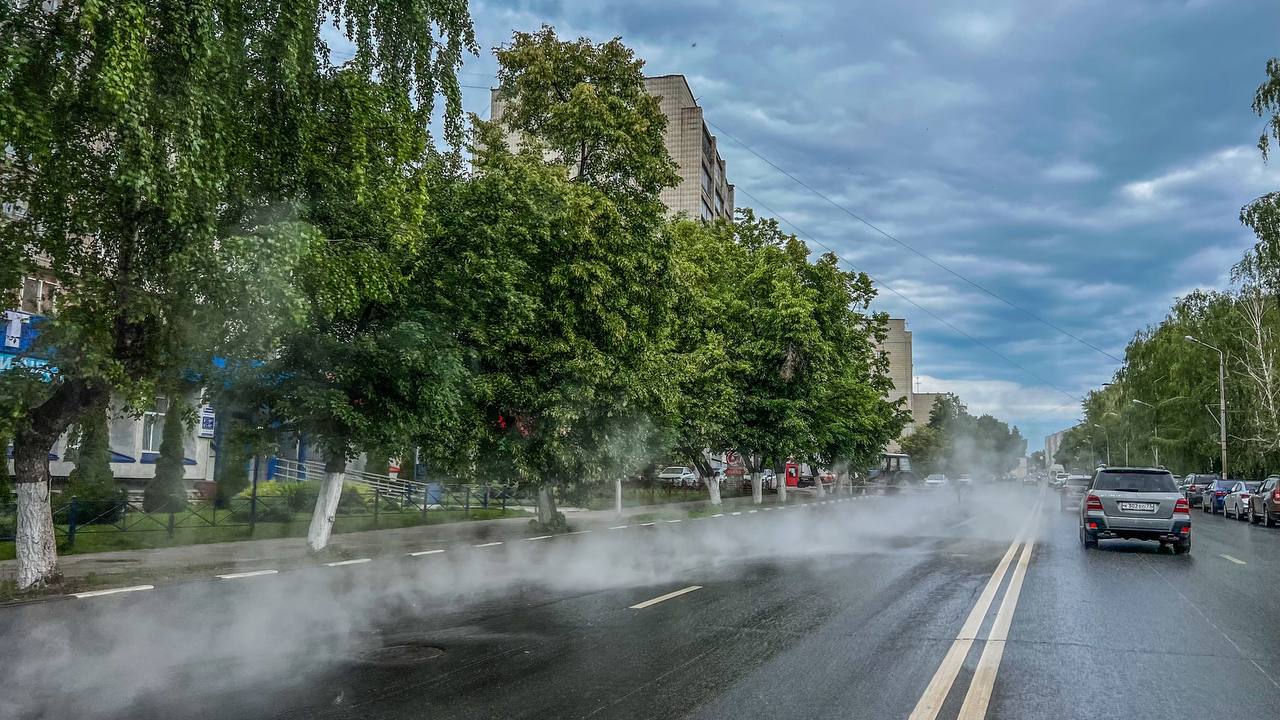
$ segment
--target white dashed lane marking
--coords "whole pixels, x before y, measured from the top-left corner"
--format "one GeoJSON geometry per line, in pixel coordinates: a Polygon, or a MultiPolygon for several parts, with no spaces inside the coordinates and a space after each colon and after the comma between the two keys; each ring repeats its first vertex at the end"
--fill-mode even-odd
{"type": "Polygon", "coordinates": [[[219,575],[215,576],[224,580],[240,579],[278,574],[278,570],[272,569],[259,570],[219,575]]]}
{"type": "Polygon", "coordinates": [[[324,564],[328,567],[335,567],[359,564],[371,562],[371,558],[361,558],[357,559],[331,562],[324,564]]]}
{"type": "Polygon", "coordinates": [[[701,589],[701,586],[691,586],[630,606],[629,609],[643,609],[688,593],[701,589]]]}
{"type": "Polygon", "coordinates": [[[74,593],[73,596],[81,599],[108,595],[141,591],[145,591],[154,589],[154,585],[141,585],[127,587],[77,593],[74,593]]]}

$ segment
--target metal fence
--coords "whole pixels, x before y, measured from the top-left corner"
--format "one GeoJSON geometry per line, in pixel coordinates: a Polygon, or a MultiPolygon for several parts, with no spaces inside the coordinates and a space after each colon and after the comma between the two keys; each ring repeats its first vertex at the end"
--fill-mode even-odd
{"type": "MultiPolygon", "coordinates": [[[[78,537],[98,533],[163,533],[171,539],[182,529],[247,527],[249,536],[260,523],[301,523],[309,519],[317,495],[324,472],[322,464],[276,461],[265,483],[253,482],[248,490],[221,503],[211,498],[193,498],[181,506],[161,511],[146,511],[141,498],[125,500],[82,500],[76,497],[55,497],[52,508],[55,530],[60,544],[73,548],[78,537]]],[[[396,525],[427,523],[431,512],[497,509],[503,510],[530,505],[534,501],[518,493],[513,485],[420,483],[366,473],[348,472],[336,518],[369,518],[374,529],[385,516],[419,515],[418,522],[396,521],[396,525]]],[[[13,541],[17,523],[12,507],[0,506],[0,542],[13,541]]]]}

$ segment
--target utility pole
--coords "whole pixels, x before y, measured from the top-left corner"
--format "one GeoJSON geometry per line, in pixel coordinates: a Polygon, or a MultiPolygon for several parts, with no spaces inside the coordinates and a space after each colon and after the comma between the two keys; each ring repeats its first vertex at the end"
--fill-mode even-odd
{"type": "Polygon", "coordinates": [[[1221,478],[1225,480],[1228,476],[1227,429],[1226,401],[1225,392],[1225,355],[1221,349],[1197,339],[1187,334],[1184,339],[1210,348],[1219,354],[1219,388],[1220,392],[1219,413],[1221,461],[1221,478]]]}

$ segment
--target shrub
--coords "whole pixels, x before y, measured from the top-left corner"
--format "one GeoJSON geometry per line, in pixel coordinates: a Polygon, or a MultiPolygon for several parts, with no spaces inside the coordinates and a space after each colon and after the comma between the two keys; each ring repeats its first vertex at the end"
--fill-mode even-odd
{"type": "Polygon", "coordinates": [[[76,502],[76,521],[78,525],[91,524],[116,524],[124,517],[128,504],[127,492],[122,488],[95,483],[79,484],[73,483],[63,495],[64,507],[58,518],[60,522],[70,522],[70,504],[73,498],[76,502]]]}

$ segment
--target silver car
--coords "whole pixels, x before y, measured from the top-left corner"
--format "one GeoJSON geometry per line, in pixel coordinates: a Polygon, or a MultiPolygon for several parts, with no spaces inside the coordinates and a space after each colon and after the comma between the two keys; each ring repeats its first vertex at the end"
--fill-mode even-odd
{"type": "Polygon", "coordinates": [[[1081,504],[1092,481],[1092,477],[1080,475],[1072,475],[1065,479],[1059,489],[1060,510],[1064,512],[1079,512],[1081,504]]]}
{"type": "Polygon", "coordinates": [[[1175,553],[1182,554],[1191,550],[1191,521],[1188,501],[1180,492],[1171,474],[1166,470],[1154,468],[1100,468],[1088,488],[1080,508],[1079,532],[1081,544],[1086,548],[1096,548],[1101,540],[1118,538],[1149,540],[1172,546],[1175,553]]]}

